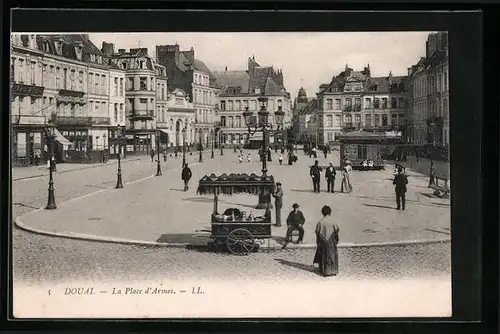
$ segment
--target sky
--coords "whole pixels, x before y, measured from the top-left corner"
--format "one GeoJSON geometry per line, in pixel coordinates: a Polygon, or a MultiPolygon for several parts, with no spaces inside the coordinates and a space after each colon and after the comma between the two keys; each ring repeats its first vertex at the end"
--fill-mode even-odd
{"type": "Polygon", "coordinates": [[[181,51],[187,51],[194,47],[196,58],[204,62],[212,71],[229,70],[247,70],[248,57],[255,56],[255,60],[262,66],[272,66],[283,71],[285,87],[294,99],[301,86],[305,88],[308,96],[313,98],[318,91],[320,84],[329,83],[333,77],[343,71],[346,64],[355,70],[361,70],[369,63],[372,76],[387,76],[391,70],[393,75],[407,75],[407,69],[425,55],[425,43],[429,32],[343,32],[339,33],[325,32],[292,32],[246,33],[89,33],[90,38],[100,49],[103,41],[115,44],[115,50],[122,48],[147,47],[150,55],[155,56],[155,45],[179,44],[181,51]]]}

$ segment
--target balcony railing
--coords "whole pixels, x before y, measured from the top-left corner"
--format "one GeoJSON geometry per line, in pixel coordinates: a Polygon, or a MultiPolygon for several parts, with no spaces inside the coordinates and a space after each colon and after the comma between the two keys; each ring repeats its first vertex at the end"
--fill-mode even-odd
{"type": "Polygon", "coordinates": [[[54,115],[52,118],[52,122],[58,125],[82,125],[86,126],[97,125],[110,125],[111,121],[109,117],[91,117],[69,116],[61,116],[54,115]]]}
{"type": "Polygon", "coordinates": [[[36,98],[43,97],[44,87],[40,86],[23,84],[24,83],[12,83],[11,86],[12,90],[12,94],[16,96],[28,96],[36,98]]]}
{"type": "Polygon", "coordinates": [[[12,115],[11,120],[12,124],[17,125],[44,125],[46,124],[46,120],[45,116],[25,115],[12,115]]]}
{"type": "Polygon", "coordinates": [[[83,91],[74,90],[70,89],[63,89],[59,90],[59,96],[64,96],[82,98],[85,94],[85,92],[83,91]]]}
{"type": "Polygon", "coordinates": [[[354,105],[353,110],[356,112],[360,112],[361,110],[361,105],[354,105]]]}
{"type": "Polygon", "coordinates": [[[57,95],[57,103],[62,103],[81,104],[86,104],[86,100],[82,97],[70,96],[63,95],[59,95],[58,97],[57,95]]]}
{"type": "Polygon", "coordinates": [[[154,111],[152,110],[132,110],[129,115],[130,118],[154,118],[154,111]]]}

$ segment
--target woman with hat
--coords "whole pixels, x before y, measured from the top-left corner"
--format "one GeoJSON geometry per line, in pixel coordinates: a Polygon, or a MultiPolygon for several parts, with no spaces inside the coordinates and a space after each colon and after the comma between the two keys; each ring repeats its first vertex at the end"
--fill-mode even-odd
{"type": "Polygon", "coordinates": [[[304,230],[302,226],[305,222],[305,218],[302,212],[298,210],[299,206],[296,202],[292,206],[293,210],[289,214],[287,218],[287,224],[288,228],[287,229],[285,245],[283,247],[284,249],[291,240],[292,232],[298,229],[299,233],[299,238],[297,243],[301,243],[303,239],[304,234],[304,230]]]}
{"type": "Polygon", "coordinates": [[[351,192],[352,190],[352,186],[350,180],[350,174],[352,170],[351,163],[349,160],[345,160],[343,169],[342,173],[341,192],[343,193],[345,188],[347,192],[351,192]]]}
{"type": "Polygon", "coordinates": [[[314,264],[318,264],[320,272],[324,276],[335,276],[339,270],[338,251],[337,246],[339,239],[339,227],[335,224],[331,215],[332,209],[328,206],[324,206],[321,211],[323,216],[317,224],[315,232],[316,232],[317,242],[317,248],[313,262],[314,264]]]}

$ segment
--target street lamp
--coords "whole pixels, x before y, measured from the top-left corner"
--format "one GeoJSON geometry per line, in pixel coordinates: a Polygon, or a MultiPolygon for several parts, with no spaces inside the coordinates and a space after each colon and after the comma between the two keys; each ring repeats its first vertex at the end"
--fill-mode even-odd
{"type": "Polygon", "coordinates": [[[214,131],[215,130],[211,129],[211,138],[210,136],[211,140],[211,159],[214,159],[214,140],[215,142],[214,135],[214,131]]]}
{"type": "Polygon", "coordinates": [[[185,144],[186,140],[187,125],[182,129],[183,143],[183,155],[182,168],[184,168],[186,164],[186,142],[185,144]]]}
{"type": "Polygon", "coordinates": [[[220,151],[220,155],[222,156],[224,155],[223,148],[223,131],[221,130],[219,130],[219,141],[220,151]]]}
{"type": "Polygon", "coordinates": [[[117,176],[117,182],[115,188],[115,189],[119,189],[123,188],[122,178],[121,165],[121,146],[123,138],[122,132],[122,128],[119,126],[117,126],[116,131],[116,135],[118,142],[118,157],[117,176]]]}
{"type": "Polygon", "coordinates": [[[47,205],[44,209],[51,210],[56,209],[57,207],[55,203],[54,183],[53,178],[53,163],[52,161],[54,153],[54,147],[53,149],[56,130],[55,126],[51,124],[49,124],[48,128],[47,126],[47,131],[49,135],[49,139],[50,153],[49,157],[50,161],[49,166],[49,179],[48,198],[47,205]]]}
{"type": "MultiPolygon", "coordinates": [[[[267,174],[267,144],[269,131],[273,131],[273,125],[268,123],[269,113],[267,109],[268,98],[262,95],[258,98],[260,109],[258,112],[258,120],[256,124],[252,124],[252,119],[253,113],[246,107],[243,114],[248,130],[249,135],[251,136],[260,130],[263,134],[263,145],[260,153],[262,164],[262,179],[266,178],[267,174]]],[[[258,209],[262,209],[270,207],[270,198],[265,192],[265,188],[262,188],[259,195],[259,202],[256,208],[258,209]]],[[[278,110],[274,112],[277,126],[276,131],[279,131],[283,123],[285,113],[281,110],[283,106],[279,105],[278,110]]]]}
{"type": "Polygon", "coordinates": [[[199,150],[199,162],[201,163],[203,162],[202,151],[202,129],[199,129],[199,148],[198,146],[199,150]]]}
{"type": "Polygon", "coordinates": [[[159,130],[156,137],[157,139],[157,171],[156,176],[161,176],[162,174],[160,162],[160,136],[161,132],[159,130]]]}

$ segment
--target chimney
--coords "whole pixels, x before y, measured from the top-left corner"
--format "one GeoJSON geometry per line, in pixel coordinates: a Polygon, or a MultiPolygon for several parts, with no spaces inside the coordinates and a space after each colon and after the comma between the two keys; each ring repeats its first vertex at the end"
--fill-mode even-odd
{"type": "Polygon", "coordinates": [[[248,61],[248,70],[249,72],[253,72],[255,68],[255,59],[253,55],[251,59],[249,56],[248,61]]]}
{"type": "Polygon", "coordinates": [[[114,54],[114,45],[115,44],[111,43],[102,42],[102,49],[101,51],[108,56],[110,56],[114,54]]]}
{"type": "Polygon", "coordinates": [[[226,73],[228,69],[226,65],[225,69],[226,73]]]}
{"type": "Polygon", "coordinates": [[[191,51],[184,52],[185,57],[193,64],[194,64],[195,56],[194,48],[192,46],[190,50],[191,51]]]}

